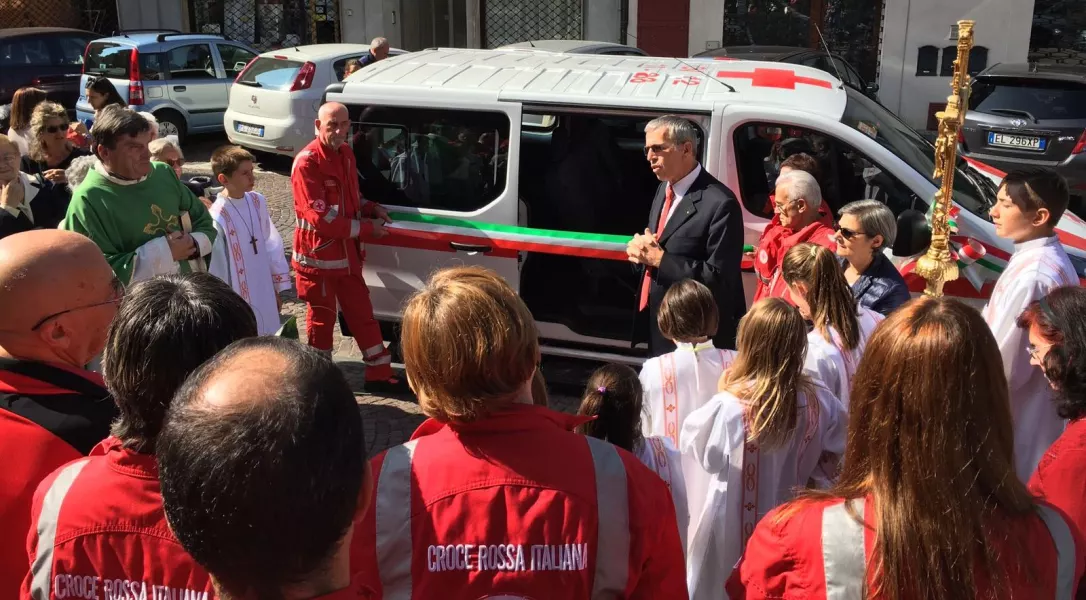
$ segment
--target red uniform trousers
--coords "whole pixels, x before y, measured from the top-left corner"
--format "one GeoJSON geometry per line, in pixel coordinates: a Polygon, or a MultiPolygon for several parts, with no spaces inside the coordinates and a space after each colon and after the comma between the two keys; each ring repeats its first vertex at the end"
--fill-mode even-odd
{"type": "Polygon", "coordinates": [[[327,352],[332,350],[333,329],[337,320],[337,304],[344,317],[366,364],[365,377],[366,381],[382,381],[392,378],[391,355],[385,347],[380,327],[374,317],[368,290],[362,275],[357,273],[309,275],[298,272],[296,278],[299,298],[306,302],[308,345],[327,352]]]}

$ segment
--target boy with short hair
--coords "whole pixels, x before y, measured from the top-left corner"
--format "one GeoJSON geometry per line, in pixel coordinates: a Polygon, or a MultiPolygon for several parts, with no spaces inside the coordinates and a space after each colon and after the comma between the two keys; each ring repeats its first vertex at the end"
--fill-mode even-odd
{"type": "Polygon", "coordinates": [[[1016,320],[1029,304],[1042,298],[1059,286],[1078,285],[1080,279],[1054,230],[1070,202],[1068,185],[1060,175],[1048,169],[1032,169],[1008,173],[1000,186],[995,204],[990,211],[997,235],[1015,242],[1014,253],[996,284],[983,314],[999,344],[1010,391],[1015,429],[1015,459],[1017,474],[1024,481],[1028,481],[1045,451],[1064,429],[1064,421],[1058,415],[1052,391],[1041,370],[1029,365],[1032,352],[1025,330],[1016,327],[1016,320]]]}
{"type": "Polygon", "coordinates": [[[211,157],[211,164],[216,180],[225,187],[217,196],[210,210],[218,234],[213,249],[209,271],[227,283],[248,302],[257,317],[259,335],[271,335],[277,332],[281,323],[279,293],[291,288],[289,266],[285,258],[282,238],[270,218],[264,196],[252,190],[255,184],[253,155],[239,146],[229,145],[218,148],[211,157]]]}

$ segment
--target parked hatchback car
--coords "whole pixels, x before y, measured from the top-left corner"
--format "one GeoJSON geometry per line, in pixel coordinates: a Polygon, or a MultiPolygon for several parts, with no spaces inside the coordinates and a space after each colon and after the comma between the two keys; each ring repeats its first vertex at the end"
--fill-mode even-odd
{"type": "MultiPolygon", "coordinates": [[[[369,52],[371,46],[360,44],[316,44],[269,51],[261,54],[240,72],[230,92],[228,108],[221,120],[230,142],[254,150],[293,156],[314,138],[313,124],[325,89],[328,85],[343,80],[347,61],[360,59],[369,52]]],[[[391,49],[389,57],[406,53],[399,49],[391,49]]]]}
{"type": "Polygon", "coordinates": [[[836,76],[846,84],[862,92],[869,97],[877,101],[878,84],[865,80],[853,66],[840,56],[809,48],[781,46],[753,46],[732,46],[709,50],[696,54],[693,58],[726,58],[778,62],[808,66],[827,72],[836,76]]]}
{"type": "Polygon", "coordinates": [[[1027,165],[1049,167],[1057,170],[1068,179],[1076,195],[1086,195],[1086,71],[1086,67],[1074,65],[996,64],[983,71],[974,78],[961,140],[962,151],[968,157],[1006,171],[1027,165]]]}
{"type": "Polygon", "coordinates": [[[648,56],[646,52],[638,48],[626,45],[608,42],[602,42],[579,40],[540,40],[538,41],[528,41],[506,45],[497,49],[502,50],[512,49],[519,50],[533,50],[562,53],[579,54],[590,54],[620,56],[648,56]]]}
{"type": "Polygon", "coordinates": [[[50,100],[56,101],[72,111],[80,94],[79,80],[82,70],[84,50],[89,42],[100,36],[92,32],[76,29],[49,27],[29,27],[0,29],[0,104],[10,104],[15,91],[26,86],[38,87],[46,91],[50,100]]]}
{"type": "Polygon", "coordinates": [[[87,101],[84,90],[91,77],[108,77],[130,106],[142,112],[150,112],[159,120],[162,135],[176,135],[183,141],[187,134],[217,131],[223,127],[223,115],[227,107],[229,89],[237,76],[258,52],[239,42],[228,40],[220,36],[157,31],[153,32],[139,31],[97,40],[89,44],[86,49],[79,101],[76,106],[78,119],[85,122],[93,119],[93,109],[87,101]]]}

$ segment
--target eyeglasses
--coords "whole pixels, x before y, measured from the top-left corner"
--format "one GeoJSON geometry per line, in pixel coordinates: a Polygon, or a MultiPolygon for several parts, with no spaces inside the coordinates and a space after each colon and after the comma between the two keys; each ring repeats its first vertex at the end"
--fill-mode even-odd
{"type": "Polygon", "coordinates": [[[838,226],[836,229],[841,235],[844,239],[848,240],[852,240],[854,237],[867,235],[863,232],[855,231],[850,229],[838,226]]]}
{"type": "Polygon", "coordinates": [[[68,309],[51,314],[39,320],[36,324],[31,327],[30,331],[36,331],[41,328],[44,324],[53,319],[72,312],[118,303],[122,301],[126,293],[126,289],[123,283],[114,275],[111,284],[114,297],[105,301],[68,309]]]}
{"type": "Polygon", "coordinates": [[[644,153],[647,158],[650,152],[656,154],[660,154],[666,151],[668,151],[674,148],[674,144],[657,144],[644,147],[644,153]]]}
{"type": "Polygon", "coordinates": [[[174,168],[179,168],[183,167],[186,163],[185,159],[169,159],[162,161],[174,168]]]}
{"type": "Polygon", "coordinates": [[[773,206],[776,213],[782,213],[792,206],[798,202],[798,200],[789,200],[782,203],[774,202],[773,206]]]}
{"type": "Polygon", "coordinates": [[[1038,360],[1039,362],[1040,358],[1036,355],[1041,351],[1051,348],[1053,344],[1045,344],[1040,346],[1036,346],[1032,344],[1027,344],[1026,350],[1031,359],[1038,360]]]}
{"type": "Polygon", "coordinates": [[[68,128],[68,124],[64,124],[62,125],[51,125],[44,128],[44,131],[49,134],[53,134],[66,131],[68,128]]]}

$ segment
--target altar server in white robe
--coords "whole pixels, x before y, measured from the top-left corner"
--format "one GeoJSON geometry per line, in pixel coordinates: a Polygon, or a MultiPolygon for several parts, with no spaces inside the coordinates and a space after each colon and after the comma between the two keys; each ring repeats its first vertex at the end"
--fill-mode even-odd
{"type": "Polygon", "coordinates": [[[706,403],[717,391],[718,380],[734,359],[736,352],[715,348],[711,338],[716,334],[719,320],[717,304],[710,290],[704,284],[687,278],[675,284],[666,292],[658,312],[658,326],[663,336],[676,344],[677,350],[648,360],[641,366],[640,379],[645,396],[641,425],[645,437],[657,436],[666,437],[677,447],[682,423],[690,413],[706,403]]]}
{"type": "Polygon", "coordinates": [[[1009,386],[1012,415],[1015,427],[1015,465],[1017,474],[1022,481],[1028,481],[1046,450],[1063,432],[1065,421],[1058,416],[1052,390],[1041,369],[1031,368],[1028,332],[1016,326],[1016,321],[1029,304],[1042,298],[1058,286],[1079,285],[1079,277],[1054,229],[1068,207],[1069,193],[1066,181],[1055,172],[1044,168],[1009,173],[1002,183],[990,214],[999,236],[1014,242],[1014,253],[997,282],[990,298],[982,313],[999,345],[1009,386]]]}
{"type": "Polygon", "coordinates": [[[688,520],[686,487],[681,464],[681,457],[676,447],[668,438],[657,436],[643,436],[640,427],[640,417],[642,413],[643,393],[636,371],[626,365],[611,364],[598,368],[589,379],[584,392],[578,415],[595,418],[577,427],[576,432],[607,441],[634,454],[644,464],[660,476],[670,490],[674,505],[680,537],[685,549],[688,520]]]}
{"type": "Polygon", "coordinates": [[[701,514],[691,515],[693,533],[688,545],[687,573],[692,600],[716,600],[724,597],[724,584],[741,556],[755,525],[767,512],[794,497],[794,490],[808,485],[824,456],[834,460],[845,451],[847,416],[842,403],[824,385],[804,373],[803,366],[807,343],[805,326],[800,312],[780,298],[767,298],[755,304],[740,323],[737,341],[738,357],[721,381],[721,392],[685,420],[680,439],[681,452],[696,459],[711,480],[701,514]]]}
{"type": "Polygon", "coordinates": [[[781,273],[802,316],[813,323],[813,329],[808,335],[808,350],[804,368],[808,374],[821,380],[841,401],[847,412],[852,381],[868,339],[878,324],[883,320],[883,316],[858,304],[833,252],[821,246],[806,243],[795,246],[786,253],[782,261],[781,273]]]}
{"type": "Polygon", "coordinates": [[[281,325],[279,293],[291,289],[291,280],[289,266],[286,260],[281,236],[271,220],[264,196],[252,190],[255,184],[254,157],[247,151],[237,146],[224,146],[214,152],[211,160],[213,172],[224,189],[217,195],[210,210],[217,233],[208,271],[226,282],[251,306],[256,317],[259,335],[271,335],[277,332],[281,325]]]}

